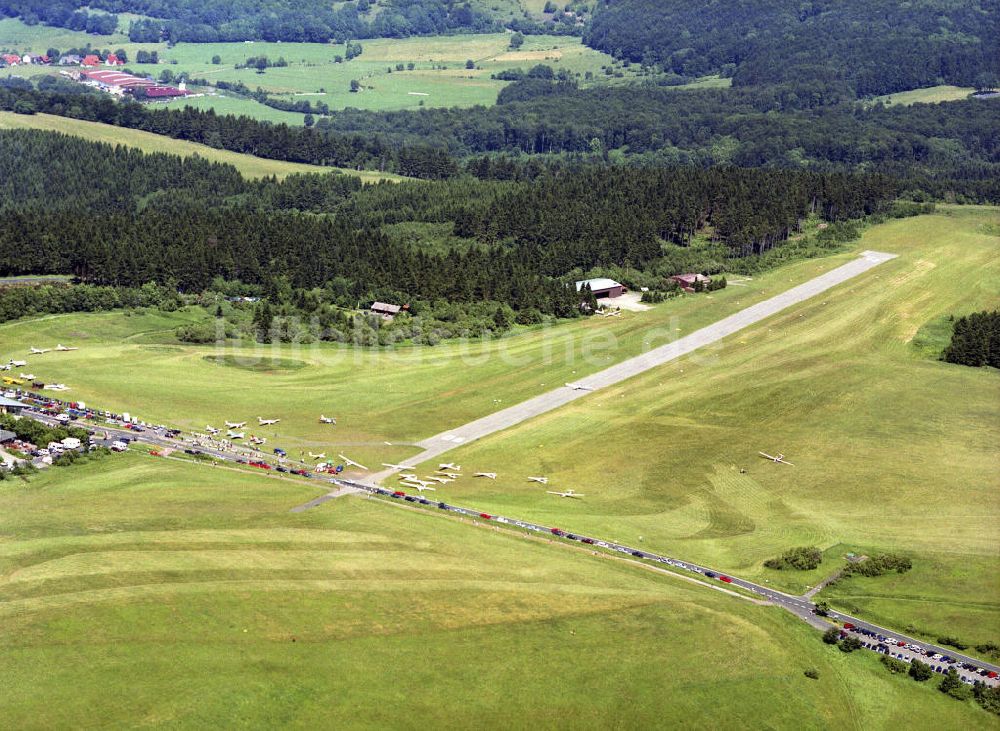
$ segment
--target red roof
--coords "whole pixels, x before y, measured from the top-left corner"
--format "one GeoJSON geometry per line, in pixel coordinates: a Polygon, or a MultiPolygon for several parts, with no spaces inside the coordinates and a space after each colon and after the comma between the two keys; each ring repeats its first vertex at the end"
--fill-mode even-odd
{"type": "Polygon", "coordinates": [[[100,58],[96,55],[91,54],[84,57],[82,61],[81,60],[81,65],[90,66],[96,66],[100,64],[100,58]]]}
{"type": "Polygon", "coordinates": [[[145,95],[152,98],[161,97],[172,97],[185,96],[189,94],[188,91],[179,89],[175,87],[154,85],[146,88],[145,91],[145,95]]]}
{"type": "Polygon", "coordinates": [[[157,82],[121,72],[108,70],[82,71],[82,76],[106,85],[127,88],[139,86],[155,86],[157,82]]]}
{"type": "Polygon", "coordinates": [[[21,62],[21,57],[13,54],[4,54],[1,56],[3,60],[10,64],[17,64],[21,62]]]}
{"type": "Polygon", "coordinates": [[[109,54],[108,59],[107,57],[106,63],[110,65],[124,65],[124,61],[118,58],[116,54],[109,54]]]}

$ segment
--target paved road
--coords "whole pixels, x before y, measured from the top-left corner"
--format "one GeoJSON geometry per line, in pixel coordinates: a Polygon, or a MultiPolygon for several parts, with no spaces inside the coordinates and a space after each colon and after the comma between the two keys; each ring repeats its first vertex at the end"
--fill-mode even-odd
{"type": "MultiPolygon", "coordinates": [[[[462,445],[510,427],[555,409],[586,395],[591,391],[616,384],[718,341],[806,300],[894,258],[895,254],[865,251],[857,259],[674,341],[580,379],[574,383],[585,391],[564,386],[461,426],[433,436],[418,443],[423,451],[398,463],[403,466],[412,467],[462,445]]],[[[393,471],[376,473],[370,479],[375,482],[393,471]]]]}

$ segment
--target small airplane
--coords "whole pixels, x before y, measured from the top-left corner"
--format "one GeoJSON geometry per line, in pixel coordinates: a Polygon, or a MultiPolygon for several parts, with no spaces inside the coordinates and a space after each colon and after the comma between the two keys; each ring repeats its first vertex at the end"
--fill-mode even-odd
{"type": "Polygon", "coordinates": [[[310,451],[308,453],[311,459],[318,460],[326,460],[326,454],[324,453],[315,454],[310,451]]]}
{"type": "Polygon", "coordinates": [[[68,388],[65,384],[59,383],[54,384],[47,384],[44,388],[48,390],[52,390],[63,391],[68,390],[68,388]]]}
{"type": "Polygon", "coordinates": [[[478,472],[474,474],[474,477],[480,477],[487,478],[492,480],[496,480],[498,474],[494,472],[478,472]]]}
{"type": "Polygon", "coordinates": [[[575,498],[577,499],[585,497],[583,494],[576,493],[571,489],[564,492],[552,491],[547,491],[547,494],[551,494],[559,496],[563,498],[575,498]]]}
{"type": "Polygon", "coordinates": [[[785,464],[791,466],[795,466],[789,462],[784,459],[784,455],[780,453],[776,455],[771,455],[763,452],[759,452],[760,456],[767,459],[777,463],[785,464]]]}
{"type": "Polygon", "coordinates": [[[356,467],[363,470],[368,470],[368,468],[348,458],[341,454],[337,454],[339,458],[349,465],[356,467]]]}
{"type": "Polygon", "coordinates": [[[425,490],[435,491],[436,489],[428,482],[415,479],[403,481],[401,485],[414,488],[421,492],[425,490]]]}
{"type": "Polygon", "coordinates": [[[266,443],[268,439],[257,437],[251,434],[250,442],[256,445],[262,445],[266,443]]]}
{"type": "Polygon", "coordinates": [[[210,425],[206,425],[205,430],[210,434],[215,435],[220,433],[220,430],[210,425]]]}
{"type": "Polygon", "coordinates": [[[246,422],[233,422],[225,421],[225,426],[230,429],[240,429],[246,426],[246,422]]]}
{"type": "Polygon", "coordinates": [[[441,470],[437,470],[436,472],[445,476],[453,480],[457,479],[462,476],[460,473],[450,472],[445,471],[441,470]]]}
{"type": "Polygon", "coordinates": [[[427,480],[432,480],[437,482],[441,484],[446,484],[454,480],[453,479],[437,476],[431,475],[426,477],[427,480]]]}
{"type": "Polygon", "coordinates": [[[74,351],[79,349],[76,347],[71,347],[65,346],[61,344],[57,344],[56,350],[62,352],[74,351]]]}
{"type": "Polygon", "coordinates": [[[30,374],[20,373],[19,376],[22,379],[32,381],[36,379],[36,377],[34,374],[30,374]]]}
{"type": "Polygon", "coordinates": [[[616,317],[621,316],[623,310],[617,309],[606,309],[601,312],[603,317],[616,317]]]}
{"type": "Polygon", "coordinates": [[[440,472],[440,470],[447,470],[457,472],[461,470],[461,466],[453,463],[441,463],[438,468],[440,472]]]}
{"type": "Polygon", "coordinates": [[[415,474],[408,473],[404,473],[398,476],[400,480],[418,480],[415,474]]]}
{"type": "Polygon", "coordinates": [[[241,431],[238,432],[231,429],[227,432],[227,437],[230,439],[242,439],[245,437],[245,433],[241,431]]]}
{"type": "Polygon", "coordinates": [[[10,366],[15,367],[23,367],[27,365],[27,361],[21,360],[10,360],[10,366]]]}
{"type": "Polygon", "coordinates": [[[336,419],[332,417],[327,417],[321,414],[319,418],[319,422],[325,424],[336,424],[336,419]]]}
{"type": "Polygon", "coordinates": [[[410,467],[404,465],[388,463],[381,463],[383,467],[386,467],[392,469],[399,470],[403,470],[410,469],[410,467]]]}
{"type": "Polygon", "coordinates": [[[49,349],[41,349],[33,347],[31,347],[29,352],[31,353],[29,354],[43,354],[49,352],[49,349]]]}
{"type": "Polygon", "coordinates": [[[279,423],[281,419],[264,419],[258,416],[257,418],[259,425],[263,426],[264,425],[273,425],[279,423]]]}
{"type": "Polygon", "coordinates": [[[565,383],[565,386],[573,390],[588,391],[593,391],[594,389],[590,387],[579,384],[565,383]]]}
{"type": "Polygon", "coordinates": [[[548,484],[548,478],[544,476],[529,476],[528,481],[536,482],[542,484],[548,484]]]}

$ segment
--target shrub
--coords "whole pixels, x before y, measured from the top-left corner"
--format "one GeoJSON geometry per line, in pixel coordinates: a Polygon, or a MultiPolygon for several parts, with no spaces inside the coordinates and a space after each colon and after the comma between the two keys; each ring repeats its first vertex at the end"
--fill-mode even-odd
{"type": "Polygon", "coordinates": [[[947,645],[955,648],[959,650],[964,650],[968,648],[968,644],[961,642],[958,638],[947,636],[938,638],[938,644],[947,645]]]}
{"type": "Polygon", "coordinates": [[[894,674],[899,674],[907,672],[908,668],[907,663],[891,657],[887,655],[882,655],[880,660],[884,667],[890,672],[894,674]]]}
{"type": "Polygon", "coordinates": [[[805,676],[811,679],[818,680],[819,678],[819,670],[811,668],[804,671],[805,676]]]}
{"type": "Polygon", "coordinates": [[[827,644],[835,645],[838,644],[840,637],[840,630],[836,627],[832,627],[823,633],[822,639],[827,644]]]}
{"type": "Polygon", "coordinates": [[[893,570],[901,574],[909,571],[912,567],[912,562],[909,558],[895,554],[879,554],[859,563],[849,563],[844,570],[844,575],[859,575],[869,577],[880,576],[893,570]]]}
{"type": "Polygon", "coordinates": [[[958,700],[966,700],[971,697],[972,693],[971,689],[962,683],[955,668],[949,668],[938,687],[940,691],[958,700]]]}
{"type": "Polygon", "coordinates": [[[862,642],[856,637],[852,636],[848,636],[840,643],[839,648],[842,652],[849,653],[862,648],[862,642]]]}
{"type": "Polygon", "coordinates": [[[922,682],[928,680],[932,677],[933,673],[929,665],[918,660],[914,659],[910,664],[909,675],[915,680],[922,682]]]}
{"type": "Polygon", "coordinates": [[[822,561],[822,552],[816,547],[796,547],[786,551],[776,558],[768,559],[763,563],[766,567],[778,570],[792,569],[797,570],[811,570],[817,568],[822,561]]]}

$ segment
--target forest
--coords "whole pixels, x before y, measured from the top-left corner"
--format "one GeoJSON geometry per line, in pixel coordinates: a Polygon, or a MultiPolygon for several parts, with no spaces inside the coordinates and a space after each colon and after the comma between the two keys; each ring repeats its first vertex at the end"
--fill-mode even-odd
{"type": "Polygon", "coordinates": [[[495,32],[503,28],[488,11],[469,2],[459,3],[441,0],[383,0],[380,12],[369,17],[370,0],[341,3],[305,0],[292,4],[279,0],[0,0],[0,16],[19,17],[31,24],[38,22],[101,34],[114,33],[118,23],[118,12],[148,16],[130,21],[129,35],[132,42],[208,42],[253,40],[326,43],[332,40],[442,34],[452,32],[495,32]]]}
{"type": "Polygon", "coordinates": [[[954,323],[952,339],[942,355],[942,361],[976,367],[989,366],[1000,369],[1000,311],[983,311],[959,318],[954,323]]]}
{"type": "Polygon", "coordinates": [[[995,0],[900,2],[893,0],[705,0],[695,3],[684,0],[602,0],[584,35],[584,43],[623,59],[691,76],[719,73],[732,77],[734,86],[751,86],[807,81],[844,82],[859,98],[943,83],[965,86],[994,83],[1000,68],[1000,4],[995,0]]]}
{"type": "Polygon", "coordinates": [[[812,84],[681,92],[654,86],[601,87],[581,89],[570,83],[531,80],[514,83],[503,91],[496,107],[465,109],[429,109],[418,112],[374,112],[347,110],[317,122],[317,129],[353,135],[365,130],[397,145],[433,138],[457,156],[501,152],[538,155],[576,154],[635,164],[666,165],[781,167],[844,171],[875,170],[900,177],[965,178],[981,182],[993,201],[1000,192],[1000,102],[989,99],[905,107],[859,106],[841,87],[812,84]]]}
{"type": "Polygon", "coordinates": [[[889,212],[899,185],[888,177],[727,168],[646,169],[599,166],[557,166],[537,170],[531,180],[480,180],[468,174],[445,181],[362,186],[357,179],[335,175],[301,175],[247,182],[230,166],[132,150],[35,130],[0,130],[0,275],[64,272],[87,284],[134,288],[153,282],[184,293],[201,293],[217,279],[259,287],[265,296],[285,290],[328,289],[347,303],[375,299],[409,302],[496,303],[511,309],[565,317],[578,315],[578,297],[567,283],[583,272],[612,267],[649,272],[654,287],[674,274],[665,248],[684,249],[699,230],[710,226],[725,258],[751,258],[780,247],[810,215],[838,222],[889,212]],[[439,253],[401,242],[386,233],[388,227],[400,223],[448,225],[465,245],[439,253]]]}

